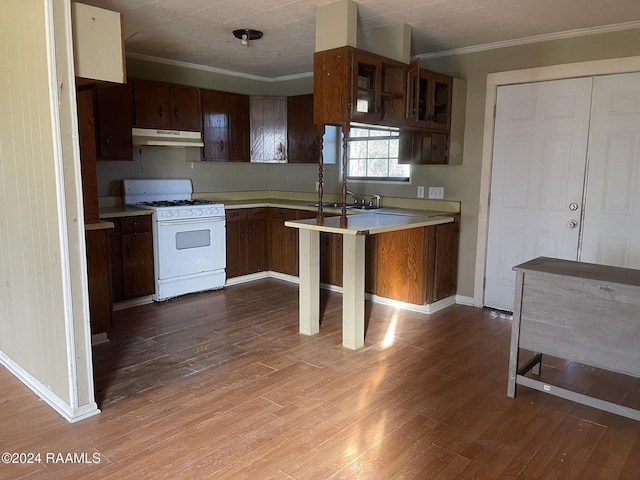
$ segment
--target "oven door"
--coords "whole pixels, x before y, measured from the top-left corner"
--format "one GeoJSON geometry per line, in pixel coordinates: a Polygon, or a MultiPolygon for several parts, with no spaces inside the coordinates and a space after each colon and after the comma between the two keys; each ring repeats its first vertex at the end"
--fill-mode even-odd
{"type": "Polygon", "coordinates": [[[226,265],[225,217],[212,218],[193,220],[157,221],[157,254],[156,263],[158,280],[224,269],[226,265]]]}

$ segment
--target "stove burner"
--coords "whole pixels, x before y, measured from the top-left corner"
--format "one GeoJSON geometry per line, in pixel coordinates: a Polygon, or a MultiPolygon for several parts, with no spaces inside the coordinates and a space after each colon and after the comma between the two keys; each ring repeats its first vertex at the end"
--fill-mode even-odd
{"type": "Polygon", "coordinates": [[[191,200],[185,199],[183,200],[169,200],[149,201],[139,202],[136,204],[140,206],[155,207],[169,207],[184,206],[207,205],[217,203],[214,201],[203,199],[195,199],[191,200]]]}

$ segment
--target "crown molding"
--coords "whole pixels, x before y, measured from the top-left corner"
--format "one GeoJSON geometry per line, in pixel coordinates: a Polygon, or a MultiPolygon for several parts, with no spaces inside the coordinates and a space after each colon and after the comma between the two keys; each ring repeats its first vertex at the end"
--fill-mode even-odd
{"type": "Polygon", "coordinates": [[[133,59],[179,67],[184,68],[197,70],[245,79],[271,83],[308,78],[313,76],[313,72],[307,72],[276,77],[268,77],[243,73],[219,68],[215,67],[174,60],[134,53],[127,53],[125,57],[133,59]]]}
{"type": "MultiPolygon", "coordinates": [[[[413,56],[422,60],[427,59],[473,53],[548,41],[564,39],[640,28],[640,21],[633,21],[617,24],[586,28],[521,38],[447,50],[422,54],[413,56]]],[[[133,53],[126,53],[127,58],[197,70],[256,81],[272,83],[308,78],[313,76],[313,72],[307,72],[276,77],[268,77],[243,73],[209,66],[133,53]]]]}
{"type": "Polygon", "coordinates": [[[474,53],[508,47],[510,47],[555,40],[585,36],[596,34],[628,30],[640,28],[640,21],[632,21],[623,23],[596,27],[592,27],[561,32],[533,36],[466,47],[416,55],[413,58],[427,59],[441,57],[474,53]]]}

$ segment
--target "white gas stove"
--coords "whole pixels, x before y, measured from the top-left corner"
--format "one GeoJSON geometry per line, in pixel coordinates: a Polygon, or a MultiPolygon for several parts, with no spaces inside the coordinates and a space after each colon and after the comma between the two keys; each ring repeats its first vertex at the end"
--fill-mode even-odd
{"type": "Polygon", "coordinates": [[[132,206],[148,208],[153,210],[154,265],[156,284],[153,300],[160,301],[188,293],[222,288],[226,281],[225,269],[226,265],[225,209],[223,204],[203,199],[192,199],[193,187],[190,179],[123,179],[124,204],[132,206]]]}

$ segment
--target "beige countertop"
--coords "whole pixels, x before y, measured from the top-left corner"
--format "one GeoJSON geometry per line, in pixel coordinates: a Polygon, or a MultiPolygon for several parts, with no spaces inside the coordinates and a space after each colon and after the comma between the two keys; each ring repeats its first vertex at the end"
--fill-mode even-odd
{"type": "Polygon", "coordinates": [[[368,235],[420,227],[449,223],[454,221],[453,215],[410,215],[375,213],[367,213],[365,214],[353,215],[348,217],[348,222],[346,227],[340,227],[340,217],[331,217],[325,218],[323,225],[317,225],[316,219],[294,220],[285,222],[286,226],[302,229],[343,234],[346,235],[368,235]]]}
{"type": "Polygon", "coordinates": [[[149,215],[153,214],[153,210],[149,209],[134,207],[125,206],[121,207],[112,207],[100,208],[99,216],[101,220],[105,219],[125,217],[130,216],[145,215],[149,215]]]}

